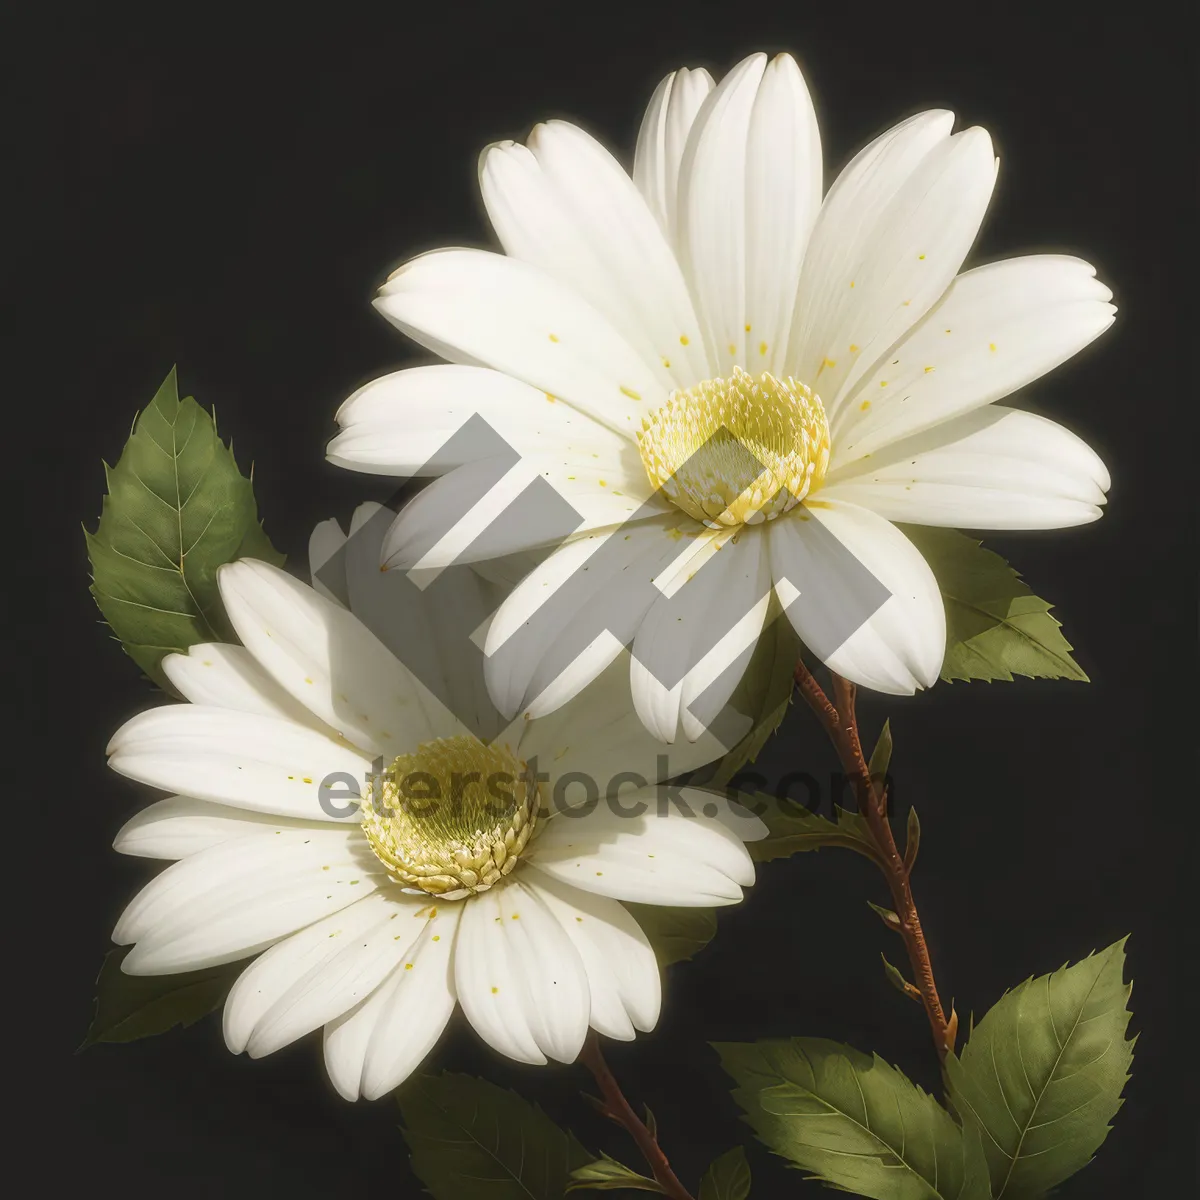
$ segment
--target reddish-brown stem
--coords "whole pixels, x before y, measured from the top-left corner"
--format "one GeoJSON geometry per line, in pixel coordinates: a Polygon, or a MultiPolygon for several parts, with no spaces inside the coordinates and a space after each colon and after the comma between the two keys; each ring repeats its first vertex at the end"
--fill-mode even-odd
{"type": "Polygon", "coordinates": [[[887,795],[883,784],[873,779],[861,743],[855,713],[855,685],[832,673],[834,700],[830,699],[802,661],[797,663],[794,674],[799,690],[825,728],[838,753],[844,770],[854,785],[859,810],[879,854],[873,858],[886,878],[899,922],[897,930],[905,944],[915,982],[915,989],[927,1015],[940,1061],[953,1049],[957,1022],[953,1013],[948,1020],[937,991],[931,960],[911,888],[910,869],[896,846],[887,811],[887,795]]]}
{"type": "Polygon", "coordinates": [[[663,1190],[663,1194],[675,1200],[695,1200],[674,1173],[653,1132],[637,1115],[623,1094],[618,1083],[604,1059],[597,1034],[590,1030],[578,1060],[592,1073],[602,1094],[604,1113],[625,1128],[632,1138],[646,1161],[654,1178],[663,1190]]]}

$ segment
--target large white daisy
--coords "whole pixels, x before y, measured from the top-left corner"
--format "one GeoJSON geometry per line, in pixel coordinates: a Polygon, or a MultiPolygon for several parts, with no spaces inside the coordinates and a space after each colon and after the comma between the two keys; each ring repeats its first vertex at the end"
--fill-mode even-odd
{"type": "Polygon", "coordinates": [[[166,674],[189,703],[161,706],[132,718],[111,739],[110,764],[126,776],[172,793],[126,823],[114,844],[124,853],[176,861],[142,889],[120,917],[113,940],[133,945],[121,965],[129,974],[164,975],[257,957],[238,977],[224,1008],[224,1034],[230,1050],[263,1056],[323,1026],[326,1067],[337,1090],[348,1098],[379,1096],[398,1085],[424,1059],[459,1004],[482,1039],[510,1058],[533,1063],[576,1058],[588,1026],[620,1040],[654,1027],[660,1012],[660,977],[649,941],[622,901],[675,906],[732,905],[755,876],[744,842],[766,833],[758,818],[710,793],[656,787],[664,777],[692,769],[721,752],[712,740],[664,753],[633,714],[624,663],[548,718],[516,722],[509,736],[485,745],[468,733],[350,611],[276,568],[245,560],[220,570],[221,598],[243,645],[206,644],[164,660],[166,674]],[[345,798],[356,781],[362,802],[345,798]]]}
{"type": "MultiPolygon", "coordinates": [[[[881,691],[904,695],[936,681],[946,642],[943,603],[928,564],[892,521],[983,529],[1035,529],[1078,525],[1098,518],[1110,480],[1098,456],[1073,433],[1039,416],[994,404],[1075,354],[1112,323],[1111,293],[1083,260],[1041,253],[959,271],[980,227],[998,169],[988,132],[976,127],[953,134],[951,112],[921,112],[883,134],[853,158],[824,197],[817,119],[795,61],[754,54],[716,85],[705,70],[675,71],[654,92],[639,135],[632,178],[589,134],[558,120],[537,126],[524,146],[508,142],[486,148],[479,164],[483,200],[505,253],[448,248],[416,257],[390,276],[375,304],[402,331],[455,365],[416,367],[368,383],[342,406],[329,458],[352,469],[406,475],[420,470],[472,413],[479,413],[523,458],[448,538],[429,546],[446,487],[429,489],[401,514],[387,544],[390,564],[433,566],[470,557],[469,541],[534,474],[545,478],[582,516],[576,537],[556,550],[512,593],[490,627],[487,649],[493,655],[602,547],[607,578],[637,577],[648,563],[659,587],[574,664],[556,702],[602,670],[622,641],[633,646],[634,700],[648,727],[665,740],[706,727],[689,706],[760,632],[773,586],[798,633],[840,675],[881,691]],[[828,645],[841,600],[855,588],[845,556],[827,555],[802,522],[815,521],[891,594],[867,621],[828,645]],[[695,669],[674,687],[638,665],[663,647],[695,669]],[[716,649],[707,622],[716,596],[749,616],[716,649]],[[705,566],[683,619],[666,593],[705,566]],[[739,444],[754,457],[748,477],[730,448],[739,444]]],[[[507,713],[528,709],[548,684],[544,660],[524,652],[489,681],[507,713]]],[[[444,471],[465,468],[444,455],[425,470],[444,471]]]]}

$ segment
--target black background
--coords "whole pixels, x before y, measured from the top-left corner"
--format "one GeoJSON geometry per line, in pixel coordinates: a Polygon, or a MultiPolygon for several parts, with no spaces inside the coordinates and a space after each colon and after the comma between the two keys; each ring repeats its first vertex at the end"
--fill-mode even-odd
{"type": "MultiPolygon", "coordinates": [[[[1059,610],[1091,685],[1047,681],[943,686],[910,700],[863,703],[866,736],[892,716],[898,803],[916,803],[925,830],[916,886],[942,989],[964,1015],[985,1010],[1005,988],[1127,934],[1138,1049],[1126,1103],[1097,1162],[1061,1190],[1065,1198],[1181,1195],[1193,1103],[1182,944],[1196,905],[1182,873],[1196,791],[1194,727],[1179,680],[1194,672],[1195,377],[1184,381],[1183,216],[1194,204],[1183,41],[1160,7],[1142,4],[1110,24],[1091,6],[643,5],[635,12],[557,5],[387,7],[386,15],[280,12],[275,22],[195,10],[40,7],[37,18],[7,19],[6,189],[19,206],[6,225],[6,293],[7,461],[28,473],[17,509],[24,534],[6,589],[26,611],[12,617],[9,691],[30,732],[16,735],[7,863],[29,873],[9,923],[19,934],[8,985],[19,1011],[5,1038],[30,1065],[13,1065],[9,1094],[37,1118],[29,1133],[42,1169],[113,1183],[130,1196],[417,1194],[391,1101],[346,1105],[327,1084],[313,1037],[259,1063],[227,1054],[215,1019],[153,1040],[74,1053],[91,1015],[92,984],[116,916],[147,870],[109,851],[113,832],[147,797],[103,767],[106,737],[151,696],[96,619],[79,525],[99,514],[102,457],[115,461],[133,416],[176,361],[183,389],[214,406],[243,463],[254,460],[261,513],[298,570],[313,522],[349,513],[370,483],[322,462],[335,406],[359,384],[418,355],[368,307],[373,290],[401,259],[439,244],[488,244],[474,177],[478,149],[551,115],[575,118],[629,161],[640,114],[656,81],[676,65],[706,65],[720,75],[751,49],[792,50],[804,69],[821,117],[827,179],[867,140],[911,111],[941,105],[991,129],[1001,160],[1000,184],[973,261],[1049,248],[1096,262],[1122,311],[1108,335],[1024,397],[1089,439],[1114,474],[1108,516],[1081,531],[988,537],[1059,610]]],[[[663,1144],[686,1181],[735,1141],[749,1143],[707,1041],[818,1034],[876,1051],[934,1087],[924,1016],[885,983],[878,952],[902,957],[863,899],[884,900],[880,882],[861,860],[831,850],[764,867],[747,903],[722,915],[722,934],[698,960],[672,969],[660,1030],[609,1055],[630,1096],[656,1110],[663,1144]]],[[[539,1100],[589,1144],[636,1162],[634,1150],[578,1098],[587,1081],[578,1067],[524,1068],[496,1059],[459,1025],[431,1061],[483,1073],[539,1100]]],[[[827,774],[835,761],[799,707],[763,759],[767,773],[793,767],[827,774]]],[[[821,1194],[754,1144],[755,1197],[821,1194]]]]}

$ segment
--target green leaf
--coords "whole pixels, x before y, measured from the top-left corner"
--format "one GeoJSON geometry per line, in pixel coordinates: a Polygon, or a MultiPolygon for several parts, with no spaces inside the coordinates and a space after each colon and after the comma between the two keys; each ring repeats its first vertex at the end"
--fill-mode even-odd
{"type": "Polygon", "coordinates": [[[1118,1110],[1132,1060],[1132,1044],[1125,1036],[1130,1015],[1127,1004],[1131,989],[1123,980],[1125,939],[1076,964],[1025,982],[1009,992],[974,1027],[959,1059],[950,1055],[945,1062],[950,1089],[949,1098],[966,1123],[980,1128],[997,1199],[1016,1200],[1041,1196],[1086,1165],[1109,1131],[1109,1123],[1118,1110]]]}
{"type": "Polygon", "coordinates": [[[747,849],[756,861],[764,862],[826,847],[846,847],[875,860],[878,853],[866,822],[859,814],[835,806],[833,821],[810,812],[802,806],[786,799],[779,799],[766,793],[733,795],[764,821],[769,831],[767,837],[747,844],[747,849]]]}
{"type": "Polygon", "coordinates": [[[946,681],[961,680],[1011,681],[1014,675],[1087,681],[1088,677],[1069,654],[1072,648],[1061,633],[1060,621],[1049,614],[1052,605],[1033,594],[1016,571],[1001,557],[957,530],[905,525],[900,527],[930,564],[942,592],[947,616],[947,649],[940,676],[946,681]]]}
{"type": "Polygon", "coordinates": [[[606,1155],[571,1172],[568,1191],[587,1190],[609,1191],[616,1190],[637,1190],[665,1194],[661,1185],[653,1179],[641,1175],[606,1155]]]}
{"type": "Polygon", "coordinates": [[[749,1196],[751,1185],[751,1175],[743,1149],[739,1146],[723,1154],[712,1163],[701,1182],[698,1200],[745,1200],[749,1196]]]}
{"type": "Polygon", "coordinates": [[[738,1085],[733,1094],[761,1140],[772,1150],[827,1184],[878,1200],[988,1200],[987,1170],[976,1132],[966,1136],[946,1110],[897,1070],[881,1060],[824,1039],[795,1038],[746,1044],[728,1043],[716,1046],[724,1067],[738,1085]]]}
{"type": "Polygon", "coordinates": [[[238,557],[252,555],[281,566],[283,559],[270,544],[259,523],[251,482],[239,472],[231,450],[218,437],[214,420],[191,397],[180,401],[173,368],[146,409],[141,413],[115,467],[105,467],[108,490],[95,534],[84,530],[92,572],[92,591],[100,610],[131,658],[159,685],[172,691],[159,665],[165,655],[205,641],[236,640],[223,611],[216,583],[217,568],[238,557]]]}
{"type": "Polygon", "coordinates": [[[890,729],[890,719],[885,721],[871,756],[868,768],[870,776],[875,780],[882,780],[887,774],[893,749],[893,741],[890,729]]]}
{"type": "Polygon", "coordinates": [[[903,858],[906,867],[911,870],[915,864],[919,850],[920,838],[920,822],[915,808],[910,808],[907,815],[906,824],[906,840],[903,858]]]}
{"type": "Polygon", "coordinates": [[[738,772],[755,760],[770,737],[782,723],[792,699],[794,687],[794,670],[801,653],[801,642],[785,616],[776,609],[777,602],[773,600],[767,623],[751,657],[750,662],[729,703],[738,712],[749,716],[753,722],[750,732],[721,759],[712,774],[704,777],[698,774],[695,780],[719,789],[725,788],[738,772]]]}
{"type": "Polygon", "coordinates": [[[159,976],[136,976],[124,974],[120,965],[128,951],[126,946],[107,952],[97,980],[96,1012],[80,1050],[98,1043],[124,1043],[163,1033],[177,1025],[186,1027],[220,1007],[237,977],[246,966],[244,961],[192,972],[159,976]]]}
{"type": "Polygon", "coordinates": [[[921,1003],[920,991],[904,977],[903,973],[890,962],[881,951],[881,958],[888,981],[902,994],[909,998],[921,1003]]]}
{"type": "Polygon", "coordinates": [[[624,905],[631,913],[645,932],[656,954],[660,967],[665,967],[677,962],[690,959],[707,945],[717,931],[716,911],[711,908],[673,908],[628,902],[624,905]]]}
{"type": "Polygon", "coordinates": [[[559,1128],[542,1110],[514,1093],[483,1080],[461,1074],[415,1075],[398,1091],[405,1139],[411,1151],[413,1170],[437,1200],[560,1200],[566,1192],[572,1171],[594,1159],[569,1133],[559,1128]]]}

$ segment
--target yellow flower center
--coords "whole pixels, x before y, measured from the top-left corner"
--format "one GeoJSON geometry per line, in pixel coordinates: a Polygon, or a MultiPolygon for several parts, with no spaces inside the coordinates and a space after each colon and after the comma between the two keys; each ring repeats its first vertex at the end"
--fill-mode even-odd
{"type": "Polygon", "coordinates": [[[362,827],[372,849],[396,882],[449,900],[484,891],[511,872],[528,843],[537,821],[540,798],[537,783],[526,765],[505,749],[486,745],[472,736],[457,736],[421,744],[414,753],[398,756],[382,774],[372,780],[362,804],[362,827]]]}
{"type": "Polygon", "coordinates": [[[756,377],[735,366],[730,379],[715,378],[673,393],[669,400],[644,421],[638,437],[639,450],[650,481],[684,511],[712,528],[760,523],[789,510],[820,485],[828,465],[830,449],[829,424],[821,400],[808,387],[789,377],[781,380],[766,372],[756,377]]]}

